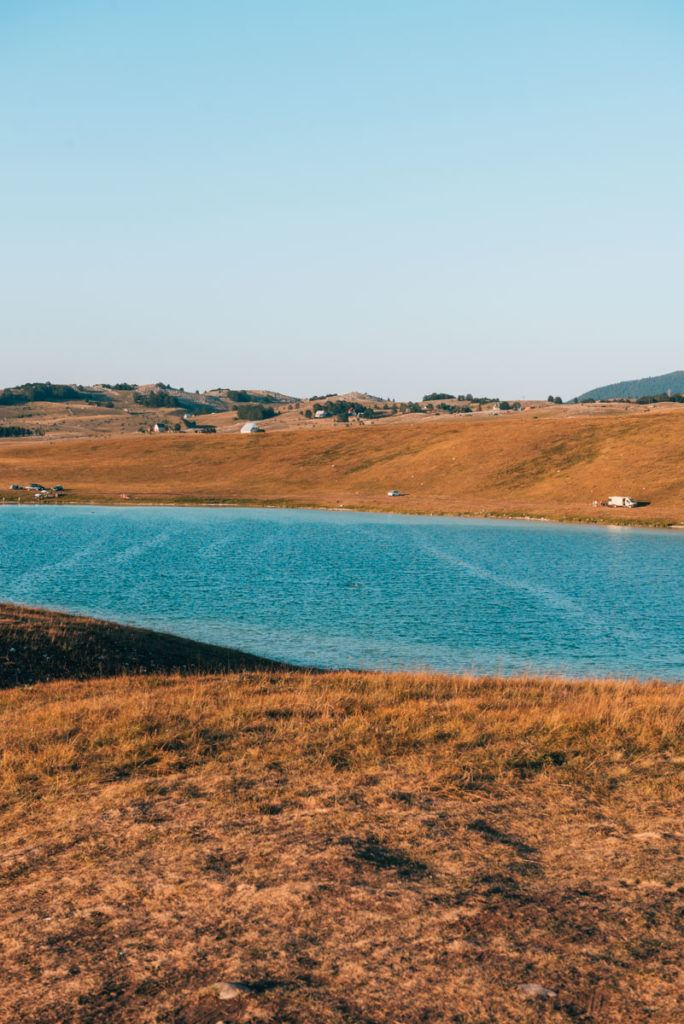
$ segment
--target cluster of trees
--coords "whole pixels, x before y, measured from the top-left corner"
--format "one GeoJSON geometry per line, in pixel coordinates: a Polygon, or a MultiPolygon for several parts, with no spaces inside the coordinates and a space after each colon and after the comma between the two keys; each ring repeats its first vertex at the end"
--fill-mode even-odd
{"type": "MultiPolygon", "coordinates": [[[[346,422],[350,414],[364,417],[369,419],[377,416],[378,414],[376,410],[359,402],[351,401],[338,400],[336,401],[315,402],[313,408],[313,412],[321,411],[325,411],[329,416],[333,416],[341,422],[346,422]]],[[[312,414],[309,408],[305,413],[308,419],[312,414]]]]}
{"type": "Polygon", "coordinates": [[[202,402],[195,402],[185,397],[181,400],[164,386],[155,385],[154,389],[148,392],[136,392],[133,397],[135,403],[146,407],[159,408],[175,408],[182,407],[185,411],[196,412],[205,412],[210,411],[202,402]]]}
{"type": "Polygon", "coordinates": [[[274,400],[271,396],[263,395],[256,395],[249,393],[244,390],[238,390],[226,389],[226,393],[229,399],[236,403],[262,403],[273,404],[274,400]]]}
{"type": "MultiPolygon", "coordinates": [[[[19,405],[26,404],[30,402],[63,402],[76,400],[100,406],[113,407],[113,402],[103,391],[67,385],[60,385],[49,382],[34,382],[15,387],[0,390],[0,406],[19,405]]],[[[112,385],[112,390],[133,390],[135,385],[112,385]]],[[[101,386],[109,388],[109,384],[101,386]]]]}
{"type": "Polygon", "coordinates": [[[547,401],[550,403],[559,404],[563,404],[562,397],[558,396],[549,395],[547,401]]]}
{"type": "Polygon", "coordinates": [[[576,398],[572,400],[573,404],[594,404],[598,401],[604,401],[612,403],[647,404],[655,404],[665,402],[684,403],[684,394],[675,394],[661,393],[661,394],[646,396],[641,396],[637,398],[614,398],[598,399],[594,397],[580,398],[576,398]]]}
{"type": "Polygon", "coordinates": [[[137,392],[134,396],[134,400],[137,404],[148,407],[178,407],[178,399],[168,391],[157,386],[156,389],[146,392],[137,392]]]}
{"type": "Polygon", "coordinates": [[[33,435],[34,431],[27,428],[16,426],[0,426],[0,437],[6,438],[7,437],[16,437],[33,435]]]}
{"type": "MultiPolygon", "coordinates": [[[[432,405],[432,408],[451,414],[467,414],[472,413],[473,409],[470,404],[460,405],[453,405],[446,402],[440,402],[432,405]]],[[[512,405],[505,401],[501,401],[500,406],[501,410],[518,409],[522,407],[517,402],[512,405]]],[[[425,412],[425,409],[420,408],[418,409],[411,409],[408,411],[420,411],[425,412]]]]}
{"type": "Polygon", "coordinates": [[[109,390],[124,391],[133,391],[137,389],[138,385],[123,382],[111,385],[107,384],[100,385],[104,388],[109,390]]]}
{"type": "MultiPolygon", "coordinates": [[[[471,393],[455,395],[441,392],[436,392],[430,394],[424,395],[422,401],[425,402],[432,402],[451,399],[461,402],[467,402],[477,404],[488,404],[498,402],[499,398],[479,397],[475,396],[471,393]]],[[[414,405],[417,403],[409,403],[414,405]]]]}
{"type": "Polygon", "coordinates": [[[667,402],[684,403],[684,394],[674,394],[672,395],[665,393],[653,396],[646,396],[631,400],[636,404],[646,404],[667,402]]]}
{"type": "Polygon", "coordinates": [[[268,419],[273,417],[277,414],[272,406],[256,403],[245,403],[237,406],[237,415],[238,419],[247,421],[268,419]]]}
{"type": "Polygon", "coordinates": [[[75,399],[94,398],[98,396],[96,392],[83,391],[68,385],[55,385],[49,382],[43,383],[27,383],[17,387],[0,390],[0,405],[12,405],[25,404],[29,402],[58,402],[75,399]]]}

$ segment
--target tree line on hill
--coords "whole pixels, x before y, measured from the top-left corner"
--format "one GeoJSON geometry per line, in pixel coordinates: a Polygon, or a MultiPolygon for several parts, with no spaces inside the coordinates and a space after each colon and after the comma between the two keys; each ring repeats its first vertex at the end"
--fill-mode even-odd
{"type": "Polygon", "coordinates": [[[573,399],[573,404],[594,404],[598,401],[610,403],[643,405],[665,403],[684,403],[684,394],[676,394],[663,393],[655,395],[645,395],[638,398],[619,398],[597,399],[592,397],[581,399],[577,398],[573,399]]]}
{"type": "Polygon", "coordinates": [[[274,400],[272,396],[266,395],[256,395],[243,390],[239,390],[225,389],[228,398],[235,403],[258,403],[273,404],[274,400]]]}
{"type": "MultiPolygon", "coordinates": [[[[143,390],[138,385],[125,382],[89,387],[59,384],[47,381],[28,383],[0,390],[0,406],[16,406],[30,403],[79,401],[87,404],[114,408],[111,392],[131,392],[133,403],[148,408],[178,408],[195,413],[208,412],[207,403],[196,399],[183,388],[172,388],[170,384],[159,381],[151,389],[143,390]]],[[[521,408],[520,403],[509,403],[492,397],[436,391],[423,396],[421,402],[403,402],[385,401],[383,405],[370,406],[362,402],[335,398],[333,394],[312,396],[313,414],[320,410],[343,421],[351,414],[370,419],[398,413],[424,413],[432,410],[450,413],[466,413],[477,407],[498,403],[502,411],[521,408]]],[[[672,374],[609,386],[572,399],[572,404],[590,404],[597,401],[625,401],[643,405],[669,402],[684,403],[684,371],[672,374]],[[645,389],[646,384],[665,383],[678,386],[661,390],[645,389]]],[[[272,396],[253,393],[245,389],[220,389],[242,420],[268,419],[278,414],[275,407],[281,402],[272,396]]],[[[547,401],[557,405],[563,404],[562,397],[549,394],[547,401]]]]}
{"type": "Polygon", "coordinates": [[[0,438],[14,437],[31,436],[36,432],[25,427],[15,426],[0,426],[0,438]]]}
{"type": "Polygon", "coordinates": [[[314,402],[313,409],[307,409],[304,413],[305,417],[309,418],[317,412],[322,411],[341,422],[346,422],[351,414],[368,419],[376,418],[383,413],[358,401],[338,399],[334,401],[314,402]]]}
{"type": "Polygon", "coordinates": [[[277,414],[272,406],[258,403],[245,403],[236,406],[237,418],[241,420],[252,421],[267,419],[272,418],[277,414]]]}
{"type": "Polygon", "coordinates": [[[592,389],[578,396],[576,401],[581,403],[593,399],[598,401],[611,400],[643,399],[647,401],[658,401],[677,400],[676,396],[684,394],[684,370],[656,376],[646,377],[624,381],[592,389]]]}
{"type": "Polygon", "coordinates": [[[95,392],[83,392],[69,385],[57,385],[46,382],[44,383],[28,383],[12,388],[7,388],[0,390],[0,405],[7,406],[25,404],[32,402],[59,402],[76,399],[83,399],[85,394],[95,396],[95,392]]]}
{"type": "Polygon", "coordinates": [[[52,384],[51,382],[35,382],[0,390],[0,406],[12,406],[38,402],[55,403],[70,401],[77,401],[100,406],[113,407],[114,403],[109,397],[100,390],[76,386],[52,384]]]}
{"type": "Polygon", "coordinates": [[[665,402],[684,403],[684,394],[674,394],[665,393],[657,395],[643,396],[639,398],[629,400],[635,404],[655,404],[665,402]]]}
{"type": "MultiPolygon", "coordinates": [[[[135,403],[145,407],[162,408],[174,408],[179,406],[178,397],[165,389],[157,388],[147,392],[136,392],[133,399],[135,403]]],[[[200,404],[190,403],[193,407],[197,404],[197,408],[203,408],[200,404]]]]}
{"type": "Polygon", "coordinates": [[[455,400],[461,402],[467,402],[477,404],[483,404],[499,403],[499,398],[495,397],[491,398],[486,396],[480,397],[475,396],[471,393],[454,395],[449,393],[439,392],[435,392],[423,396],[422,402],[430,402],[442,400],[455,400]]]}

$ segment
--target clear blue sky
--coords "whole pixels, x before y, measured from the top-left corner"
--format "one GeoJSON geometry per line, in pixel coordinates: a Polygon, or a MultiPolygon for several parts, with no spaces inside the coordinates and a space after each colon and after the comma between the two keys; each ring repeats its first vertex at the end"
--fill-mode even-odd
{"type": "Polygon", "coordinates": [[[279,0],[3,0],[0,4],[0,385],[47,379],[57,382],[167,381],[187,388],[263,386],[297,394],[357,389],[403,399],[434,390],[517,396],[573,395],[597,384],[683,368],[684,7],[674,0],[564,0],[279,0]]]}

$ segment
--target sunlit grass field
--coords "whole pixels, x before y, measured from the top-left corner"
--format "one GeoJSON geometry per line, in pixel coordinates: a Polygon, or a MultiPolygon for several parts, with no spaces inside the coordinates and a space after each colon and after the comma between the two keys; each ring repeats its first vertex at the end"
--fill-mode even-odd
{"type": "Polygon", "coordinates": [[[487,1022],[646,1021],[674,1024],[681,990],[681,791],[683,703],[681,686],[656,683],[481,678],[293,671],[276,666],[197,674],[178,663],[178,670],[18,685],[1,692],[2,746],[0,793],[1,1022],[233,1022],[487,1022]],[[240,985],[221,1001],[211,987],[219,982],[240,985]]]}
{"type": "Polygon", "coordinates": [[[444,514],[541,516],[558,519],[661,525],[684,523],[684,407],[606,414],[519,413],[468,420],[461,415],[408,423],[324,424],[252,435],[137,435],[96,439],[50,441],[16,440],[0,444],[0,473],[6,500],[35,503],[29,492],[9,492],[11,482],[64,485],[66,502],[160,502],[265,504],[444,514]],[[593,506],[613,494],[626,494],[645,505],[634,509],[610,509],[593,506]],[[402,496],[388,499],[388,490],[399,490],[402,496]]]}

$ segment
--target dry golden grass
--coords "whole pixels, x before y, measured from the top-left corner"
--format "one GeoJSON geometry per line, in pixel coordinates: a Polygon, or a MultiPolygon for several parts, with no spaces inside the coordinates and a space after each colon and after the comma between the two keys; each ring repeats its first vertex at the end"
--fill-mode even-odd
{"type": "Polygon", "coordinates": [[[681,828],[682,688],[670,685],[455,678],[421,675],[247,671],[210,676],[135,676],[37,685],[0,692],[3,749],[0,778],[1,1019],[3,1023],[209,1024],[252,1021],[381,1024],[424,1022],[645,1022],[673,1024],[680,1019],[681,959],[677,921],[682,892],[681,828]],[[225,1003],[201,990],[215,982],[241,983],[237,998],[225,1003]],[[517,988],[525,984],[542,984],[556,995],[528,1000],[517,988]]]}
{"type": "MultiPolygon", "coordinates": [[[[278,431],[251,436],[140,435],[95,440],[0,443],[0,478],[8,489],[10,482],[60,483],[67,488],[67,500],[116,502],[124,492],[134,501],[216,502],[321,506],[446,514],[534,515],[552,518],[662,524],[684,522],[684,407],[606,414],[526,413],[470,420],[455,416],[423,421],[278,431]],[[591,503],[617,492],[651,504],[632,510],[594,509],[591,503]],[[401,498],[389,499],[386,492],[394,487],[404,492],[401,498]]],[[[21,501],[33,501],[29,494],[19,492],[21,501]]]]}

